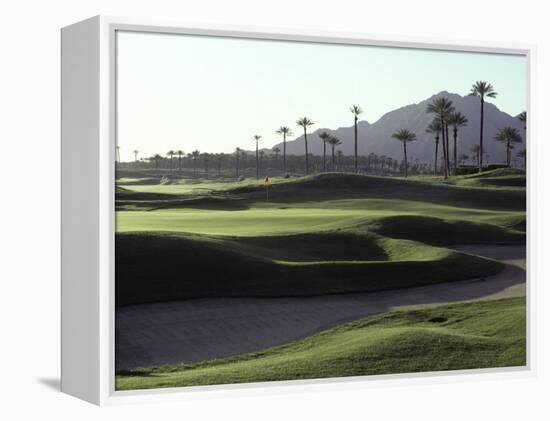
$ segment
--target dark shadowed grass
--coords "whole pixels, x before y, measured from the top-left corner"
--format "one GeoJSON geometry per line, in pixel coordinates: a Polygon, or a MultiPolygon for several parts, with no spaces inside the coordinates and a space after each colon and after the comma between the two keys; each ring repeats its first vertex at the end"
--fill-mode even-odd
{"type": "MultiPolygon", "coordinates": [[[[456,177],[454,184],[435,182],[429,177],[419,177],[408,179],[337,173],[325,173],[289,179],[273,178],[270,187],[270,196],[272,200],[291,204],[299,202],[356,198],[360,197],[375,199],[393,198],[460,207],[475,207],[498,210],[525,210],[525,189],[517,188],[512,189],[490,188],[488,180],[483,185],[473,179],[456,177]]],[[[209,195],[232,200],[241,199],[249,206],[255,202],[265,200],[265,187],[261,180],[250,179],[240,182],[197,183],[187,180],[174,184],[149,185],[149,181],[141,186],[127,180],[124,190],[117,190],[116,201],[142,200],[189,199],[197,195],[209,195]]],[[[192,207],[192,202],[167,201],[163,204],[159,202],[156,206],[173,207],[192,207]]],[[[498,183],[498,174],[492,176],[493,184],[498,183]]],[[[513,183],[518,181],[507,181],[513,183]]]]}
{"type": "Polygon", "coordinates": [[[526,335],[525,298],[510,299],[445,305],[416,310],[390,312],[348,323],[292,343],[258,352],[195,364],[153,367],[134,370],[116,375],[116,390],[123,390],[288,380],[434,371],[502,367],[524,366],[526,362],[526,335]]]}
{"type": "Polygon", "coordinates": [[[365,224],[365,228],[387,237],[407,239],[421,242],[432,245],[482,244],[525,244],[525,233],[517,230],[495,225],[468,221],[448,220],[430,217],[411,215],[402,215],[380,218],[365,224]]]}
{"type": "Polygon", "coordinates": [[[304,236],[275,236],[268,238],[214,237],[141,232],[143,233],[117,233],[116,238],[116,306],[159,301],[209,297],[260,297],[297,296],[386,290],[460,280],[492,275],[502,270],[503,264],[496,261],[405,240],[388,239],[374,235],[356,235],[333,232],[304,236]],[[290,253],[293,249],[296,259],[286,260],[290,253]],[[308,247],[296,248],[297,244],[308,247]]]}

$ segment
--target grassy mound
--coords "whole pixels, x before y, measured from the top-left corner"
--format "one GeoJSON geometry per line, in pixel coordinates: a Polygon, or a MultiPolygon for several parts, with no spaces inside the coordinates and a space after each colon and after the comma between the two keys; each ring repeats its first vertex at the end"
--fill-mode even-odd
{"type": "Polygon", "coordinates": [[[367,236],[342,235],[337,233],[321,233],[316,236],[275,236],[271,238],[214,237],[155,233],[116,233],[116,306],[159,301],[207,297],[295,296],[387,290],[487,276],[498,273],[504,265],[492,260],[404,240],[378,239],[367,236]],[[292,250],[299,243],[309,246],[301,253],[285,256],[285,250],[292,250]],[[292,260],[283,260],[296,255],[292,260]]]}
{"type": "Polygon", "coordinates": [[[401,215],[378,219],[365,225],[371,230],[387,237],[407,239],[421,242],[432,245],[483,244],[525,244],[525,233],[496,225],[466,221],[448,220],[423,216],[401,215]]]}
{"type": "Polygon", "coordinates": [[[477,173],[464,176],[463,178],[475,179],[476,178],[490,178],[501,177],[512,176],[525,175],[525,171],[520,169],[512,168],[500,168],[488,171],[484,171],[480,173],[477,173]]]}
{"type": "MultiPolygon", "coordinates": [[[[280,178],[272,179],[270,187],[270,197],[272,201],[293,203],[297,202],[352,198],[395,198],[461,207],[479,207],[487,209],[517,210],[525,208],[525,191],[520,189],[495,189],[472,186],[463,186],[430,182],[421,178],[408,179],[337,173],[328,173],[288,179],[280,178]]],[[[240,197],[251,202],[265,201],[265,187],[262,180],[248,179],[242,182],[217,182],[193,183],[188,180],[177,184],[159,185],[127,185],[126,187],[134,192],[153,193],[176,196],[181,198],[196,194],[227,195],[240,197]]],[[[117,200],[124,198],[117,195],[117,200]]]]}
{"type": "Polygon", "coordinates": [[[165,200],[174,199],[174,197],[170,195],[165,194],[156,192],[146,192],[134,191],[127,188],[116,185],[115,188],[115,193],[117,205],[121,201],[137,201],[141,202],[146,201],[158,201],[165,200]]]}
{"type": "Polygon", "coordinates": [[[134,370],[116,375],[116,390],[122,390],[286,380],[434,371],[499,367],[525,366],[526,362],[526,339],[525,298],[513,298],[504,300],[447,305],[418,310],[391,312],[349,323],[289,344],[254,353],[194,364],[156,367],[134,370]]]}
{"type": "Polygon", "coordinates": [[[482,185],[498,186],[521,187],[526,187],[526,175],[511,175],[513,176],[492,177],[478,178],[478,183],[482,185]]]}

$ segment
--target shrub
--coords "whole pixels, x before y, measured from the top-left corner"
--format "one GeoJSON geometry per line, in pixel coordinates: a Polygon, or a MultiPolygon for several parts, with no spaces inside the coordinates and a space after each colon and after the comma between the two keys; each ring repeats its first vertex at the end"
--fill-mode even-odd
{"type": "Polygon", "coordinates": [[[474,174],[478,172],[478,166],[468,165],[457,166],[457,174],[455,175],[463,175],[474,174]]]}
{"type": "Polygon", "coordinates": [[[492,170],[504,168],[510,168],[509,165],[503,164],[489,164],[483,169],[488,171],[491,170],[492,170]]]}

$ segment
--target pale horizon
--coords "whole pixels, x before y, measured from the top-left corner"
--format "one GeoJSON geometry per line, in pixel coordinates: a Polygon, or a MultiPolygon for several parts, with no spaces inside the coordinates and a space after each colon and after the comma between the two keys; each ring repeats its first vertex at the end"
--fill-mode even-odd
{"type": "Polygon", "coordinates": [[[392,110],[422,101],[442,91],[466,96],[475,80],[486,80],[493,85],[499,96],[487,100],[503,111],[514,116],[525,110],[527,97],[527,61],[525,56],[380,47],[309,43],[131,32],[119,32],[117,38],[117,143],[120,148],[121,161],[134,161],[133,149],[139,150],[139,158],[147,158],[157,153],[164,156],[168,151],[182,149],[186,154],[198,148],[202,152],[233,152],[237,146],[247,150],[254,149],[254,134],[262,135],[262,148],[270,148],[283,140],[274,131],[284,124],[296,133],[288,141],[302,134],[295,123],[298,118],[307,116],[317,123],[309,129],[348,127],[353,126],[353,117],[348,108],[354,103],[363,109],[360,119],[373,123],[392,110]]]}

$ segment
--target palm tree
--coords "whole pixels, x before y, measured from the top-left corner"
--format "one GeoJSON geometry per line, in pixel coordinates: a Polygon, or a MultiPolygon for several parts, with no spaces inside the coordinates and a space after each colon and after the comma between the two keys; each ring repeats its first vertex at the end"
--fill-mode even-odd
{"type": "Polygon", "coordinates": [[[517,153],[517,155],[518,157],[523,158],[524,162],[524,169],[526,169],[526,150],[525,148],[521,150],[517,153]]]}
{"type": "Polygon", "coordinates": [[[262,163],[265,155],[265,151],[261,150],[260,152],[259,150],[259,158],[260,166],[262,166],[262,163]]]}
{"type": "Polygon", "coordinates": [[[337,165],[340,171],[341,171],[342,165],[342,163],[344,155],[342,150],[338,150],[336,154],[337,154],[337,165]]]}
{"type": "Polygon", "coordinates": [[[178,172],[181,172],[182,168],[182,158],[184,154],[185,153],[181,150],[179,150],[175,152],[178,156],[178,172]]]}
{"type": "MultiPolygon", "coordinates": [[[[476,96],[480,98],[480,140],[479,144],[480,146],[480,150],[483,150],[483,135],[484,113],[484,103],[486,97],[491,98],[495,98],[497,94],[493,87],[490,83],[483,81],[477,81],[474,85],[473,83],[469,96],[476,96]]],[[[482,170],[483,164],[483,154],[480,154],[479,165],[479,172],[483,171],[482,170]]]]}
{"type": "Polygon", "coordinates": [[[225,154],[224,153],[220,153],[216,155],[217,165],[217,174],[219,178],[221,174],[221,169],[222,161],[225,156],[225,154]]]}
{"type": "Polygon", "coordinates": [[[327,142],[330,137],[330,135],[328,132],[324,131],[318,135],[321,140],[322,140],[323,144],[323,172],[326,172],[326,146],[327,142]]]}
{"type": "Polygon", "coordinates": [[[286,140],[287,136],[291,136],[294,134],[293,133],[290,128],[285,126],[281,126],[276,132],[278,134],[283,135],[283,172],[286,173],[286,140]]]}
{"type": "Polygon", "coordinates": [[[428,103],[427,113],[431,113],[435,114],[439,117],[440,121],[441,138],[443,147],[444,163],[445,161],[444,170],[444,178],[447,179],[449,174],[448,155],[448,150],[447,146],[448,142],[445,137],[446,131],[446,119],[450,113],[454,111],[454,107],[452,105],[452,101],[444,97],[435,97],[429,105],[428,103]]]}
{"type": "Polygon", "coordinates": [[[527,118],[527,113],[526,111],[522,111],[517,117],[520,121],[524,123],[524,130],[526,130],[527,118]]]}
{"type": "Polygon", "coordinates": [[[351,105],[350,110],[354,116],[354,165],[355,173],[358,173],[358,134],[357,130],[358,116],[363,112],[361,108],[360,107],[356,105],[351,105]]]}
{"type": "Polygon", "coordinates": [[[260,177],[259,176],[259,165],[258,146],[261,139],[261,135],[254,135],[253,137],[255,141],[256,149],[256,178],[260,177]]]}
{"type": "Polygon", "coordinates": [[[278,147],[274,147],[273,146],[272,151],[275,155],[274,158],[274,166],[277,167],[278,167],[279,157],[279,153],[280,155],[281,149],[278,147]]]}
{"type": "Polygon", "coordinates": [[[454,150],[453,154],[454,168],[454,172],[456,176],[457,170],[457,143],[458,129],[467,125],[468,121],[466,117],[462,113],[457,111],[457,112],[450,113],[447,120],[449,124],[453,127],[453,134],[454,150]]]}
{"type": "Polygon", "coordinates": [[[464,165],[465,163],[469,158],[470,157],[466,154],[460,154],[458,157],[458,159],[460,163],[460,165],[464,165]]]}
{"type": "Polygon", "coordinates": [[[155,154],[152,158],[152,159],[155,163],[155,169],[158,169],[160,160],[162,159],[161,155],[157,154],[155,154]]]}
{"type": "Polygon", "coordinates": [[[241,151],[241,150],[238,146],[235,150],[236,166],[236,176],[238,179],[239,175],[239,162],[241,151]]]}
{"type": "Polygon", "coordinates": [[[400,129],[392,135],[392,137],[402,142],[403,144],[405,171],[405,178],[408,174],[407,151],[406,146],[408,142],[416,141],[416,135],[408,130],[406,129],[400,129]]]}
{"type": "Polygon", "coordinates": [[[479,167],[481,153],[481,148],[478,143],[477,145],[472,146],[470,150],[475,153],[475,155],[477,162],[477,166],[479,167]]]}
{"type": "Polygon", "coordinates": [[[331,163],[331,169],[334,173],[335,169],[335,148],[336,146],[341,144],[342,143],[340,139],[338,137],[330,135],[327,139],[326,141],[331,147],[331,158],[332,156],[331,163]]]}
{"type": "Polygon", "coordinates": [[[388,168],[388,171],[391,172],[392,162],[393,164],[393,159],[391,157],[387,157],[386,160],[386,164],[388,168]]]}
{"type": "Polygon", "coordinates": [[[508,126],[503,128],[498,129],[497,133],[494,139],[503,143],[506,145],[506,155],[507,165],[510,166],[511,162],[511,151],[513,148],[513,143],[521,143],[522,139],[516,128],[508,126]]]}
{"type": "Polygon", "coordinates": [[[138,150],[134,150],[133,152],[135,161],[136,163],[138,160],[138,155],[139,151],[138,150]]]}
{"type": "Polygon", "coordinates": [[[306,172],[306,176],[309,172],[309,163],[308,153],[307,132],[307,128],[315,123],[307,117],[304,117],[296,121],[297,125],[302,127],[304,132],[305,152],[306,172]]]}
{"type": "Polygon", "coordinates": [[[426,130],[427,133],[430,133],[435,135],[435,148],[434,171],[434,175],[437,175],[438,153],[438,150],[439,140],[441,129],[441,124],[439,119],[438,118],[434,118],[426,130]]]}
{"type": "Polygon", "coordinates": [[[173,158],[175,154],[175,151],[171,150],[167,152],[167,154],[170,158],[170,171],[172,171],[173,165],[172,166],[173,162],[173,158]]]}
{"type": "Polygon", "coordinates": [[[526,132],[527,116],[527,112],[525,111],[523,111],[516,117],[523,123],[524,127],[524,138],[526,141],[526,132]]]}
{"type": "Polygon", "coordinates": [[[205,176],[208,176],[208,169],[210,154],[208,153],[203,153],[202,155],[203,159],[204,171],[205,176]]]}
{"type": "Polygon", "coordinates": [[[197,161],[200,155],[200,151],[199,150],[195,150],[191,153],[191,157],[193,161],[193,172],[195,179],[196,177],[197,161]]]}

